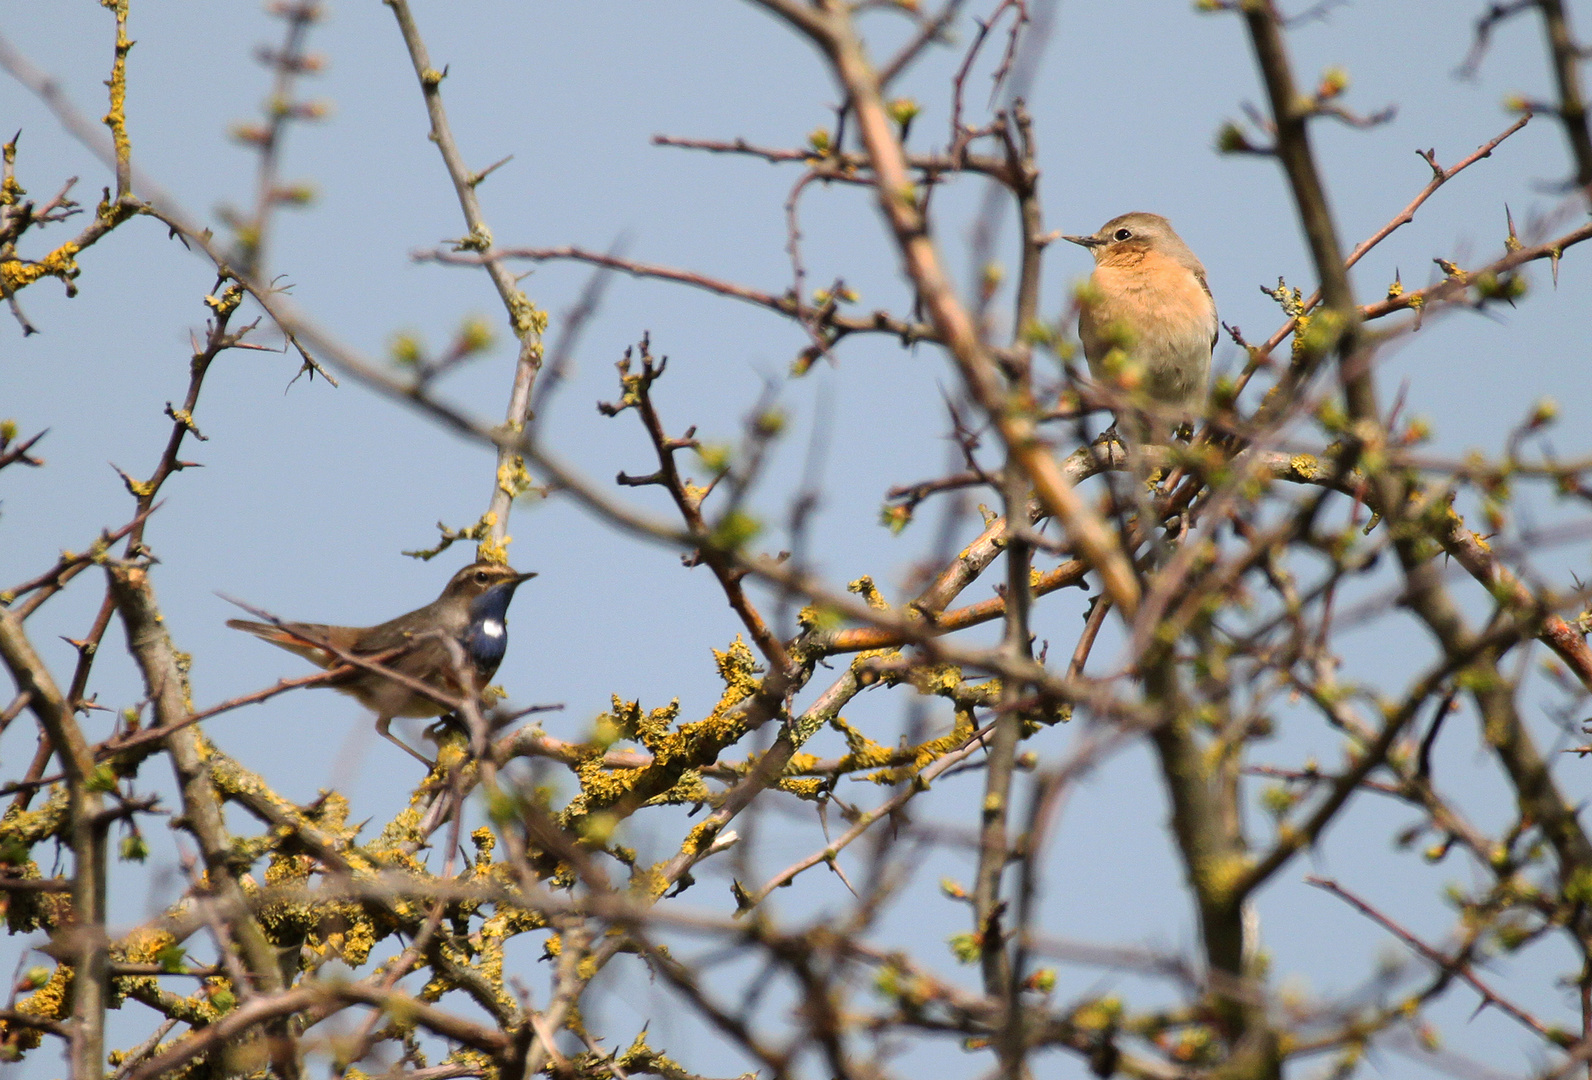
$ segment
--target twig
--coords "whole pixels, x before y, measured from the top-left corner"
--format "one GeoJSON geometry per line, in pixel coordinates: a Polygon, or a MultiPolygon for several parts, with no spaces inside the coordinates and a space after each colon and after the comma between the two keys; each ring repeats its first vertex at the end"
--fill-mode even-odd
{"type": "MultiPolygon", "coordinates": [[[[467,167],[455,141],[439,90],[447,72],[434,69],[407,0],[387,0],[396,18],[424,98],[430,123],[430,139],[437,145],[455,189],[468,232],[457,244],[457,249],[485,252],[492,247],[492,235],[486,224],[477,194],[478,185],[492,169],[477,175],[467,167]]],[[[498,257],[487,256],[482,262],[498,293],[519,346],[515,374],[504,421],[507,431],[520,431],[528,422],[535,381],[543,359],[542,335],[547,320],[518,287],[513,275],[498,257]]],[[[484,521],[488,522],[489,539],[478,544],[478,558],[506,563],[507,525],[514,498],[520,493],[509,478],[516,476],[522,467],[510,447],[500,447],[492,492],[484,521]]]]}
{"type": "MultiPolygon", "coordinates": [[[[818,322],[819,310],[804,302],[801,297],[779,296],[693,272],[631,260],[574,247],[495,249],[490,255],[503,259],[521,259],[535,262],[563,260],[580,262],[623,272],[635,277],[671,281],[747,302],[807,323],[818,322]]],[[[922,340],[935,340],[935,332],[928,325],[900,320],[880,310],[869,317],[847,316],[831,312],[823,318],[822,325],[847,333],[887,333],[898,337],[907,344],[922,340]]],[[[458,265],[483,265],[483,256],[434,251],[413,253],[415,260],[458,265]]]]}
{"type": "Polygon", "coordinates": [[[1475,990],[1482,998],[1483,1005],[1497,1008],[1552,1044],[1563,1046],[1563,1037],[1526,1012],[1499,995],[1473,973],[1468,960],[1449,957],[1428,945],[1390,918],[1333,880],[1312,875],[1305,878],[1306,882],[1339,898],[1398,938],[1408,947],[1443,972],[1451,972],[1475,990]]]}

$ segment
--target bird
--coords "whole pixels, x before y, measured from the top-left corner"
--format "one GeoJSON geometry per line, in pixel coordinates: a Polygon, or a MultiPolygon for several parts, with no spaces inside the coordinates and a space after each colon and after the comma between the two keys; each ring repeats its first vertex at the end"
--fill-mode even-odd
{"type": "MultiPolygon", "coordinates": [[[[1078,331],[1091,374],[1097,381],[1119,385],[1142,394],[1147,403],[1184,418],[1204,412],[1212,354],[1221,327],[1204,267],[1165,217],[1148,212],[1131,212],[1113,218],[1091,235],[1061,237],[1088,249],[1096,262],[1087,287],[1081,291],[1078,331]]],[[[1165,419],[1146,418],[1144,432],[1171,433],[1165,419]]]]}
{"type": "MultiPolygon", "coordinates": [[[[507,648],[506,612],[519,585],[537,574],[520,573],[501,563],[475,562],[455,572],[436,601],[371,628],[296,622],[265,623],[239,619],[229,619],[226,625],[252,634],[326,669],[345,663],[338,653],[364,658],[380,658],[379,663],[453,697],[478,697],[498,668],[507,648]],[[462,684],[450,640],[462,648],[467,686],[462,684]]],[[[376,671],[356,669],[328,684],[350,695],[377,714],[378,734],[430,767],[433,763],[389,732],[394,717],[435,717],[451,710],[411,688],[376,671]]]]}

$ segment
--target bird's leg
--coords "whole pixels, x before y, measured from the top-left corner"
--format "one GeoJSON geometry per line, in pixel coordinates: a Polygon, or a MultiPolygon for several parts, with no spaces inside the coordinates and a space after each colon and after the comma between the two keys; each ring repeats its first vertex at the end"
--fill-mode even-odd
{"type": "Polygon", "coordinates": [[[412,748],[390,732],[390,723],[393,718],[388,716],[380,716],[377,721],[376,728],[380,735],[415,758],[427,767],[428,771],[435,767],[435,763],[412,748]]]}

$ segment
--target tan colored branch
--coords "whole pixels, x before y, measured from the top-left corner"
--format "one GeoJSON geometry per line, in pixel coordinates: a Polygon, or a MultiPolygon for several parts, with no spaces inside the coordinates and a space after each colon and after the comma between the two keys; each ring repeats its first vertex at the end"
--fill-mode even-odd
{"type": "MultiPolygon", "coordinates": [[[[493,241],[475,190],[486,174],[476,174],[467,167],[453,135],[439,89],[447,72],[434,69],[407,0],[385,0],[394,12],[423,95],[430,123],[430,138],[437,146],[452,181],[469,232],[458,244],[462,250],[489,251],[493,241]]],[[[522,430],[529,421],[534,383],[543,359],[542,335],[547,320],[518,287],[513,275],[501,261],[489,258],[484,264],[504,307],[519,347],[515,375],[505,418],[505,428],[512,433],[522,430]]],[[[486,517],[489,522],[490,539],[479,544],[478,559],[506,562],[507,526],[514,499],[518,493],[515,478],[519,471],[517,456],[509,447],[500,447],[493,488],[486,517]]]]}
{"type": "Polygon", "coordinates": [[[505,1049],[508,1039],[502,1033],[453,1015],[399,991],[385,991],[367,984],[322,982],[260,997],[238,1007],[208,1027],[199,1030],[148,1060],[128,1080],[155,1080],[199,1056],[239,1038],[258,1026],[301,1014],[312,1024],[352,1004],[371,1005],[412,1021],[438,1035],[493,1055],[505,1049]]]}
{"type": "Polygon", "coordinates": [[[904,267],[972,396],[996,426],[1012,460],[1029,476],[1042,503],[1060,522],[1080,554],[1101,576],[1103,585],[1125,617],[1137,609],[1141,591],[1127,555],[1100,515],[1075,492],[1055,460],[1054,452],[1038,432],[1034,403],[1012,397],[1002,385],[999,372],[945,271],[921,213],[902,147],[881,96],[876,77],[844,5],[826,2],[822,13],[781,0],[758,0],[815,40],[852,102],[863,144],[878,180],[878,203],[895,239],[904,267]]]}
{"type": "Polygon", "coordinates": [[[104,1074],[104,1016],[109,993],[108,942],[104,928],[107,891],[106,837],[109,823],[104,817],[103,785],[96,771],[93,756],[68,704],[43,661],[27,638],[19,615],[0,606],[0,656],[58,754],[66,771],[70,802],[70,840],[73,853],[72,896],[72,924],[65,937],[73,966],[71,1057],[73,1077],[91,1080],[104,1074]]]}
{"type": "MultiPolygon", "coordinates": [[[[269,997],[285,988],[275,952],[255,919],[248,914],[249,903],[229,862],[230,840],[198,727],[179,724],[192,712],[186,679],[155,599],[146,568],[131,564],[112,564],[107,567],[116,606],[126,630],[129,651],[140,669],[158,724],[174,728],[167,743],[183,805],[182,824],[198,842],[208,876],[209,887],[237,913],[232,928],[257,989],[269,997]]],[[[277,1064],[292,1076],[298,1075],[294,1051],[285,1044],[278,1049],[277,1064]]]]}

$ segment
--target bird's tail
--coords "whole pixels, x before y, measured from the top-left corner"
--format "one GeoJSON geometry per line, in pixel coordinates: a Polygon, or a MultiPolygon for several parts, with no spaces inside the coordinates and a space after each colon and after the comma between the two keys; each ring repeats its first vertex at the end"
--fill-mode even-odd
{"type": "Polygon", "coordinates": [[[238,619],[230,619],[225,623],[228,627],[245,631],[267,639],[278,632],[278,628],[267,623],[238,619]]]}
{"type": "Polygon", "coordinates": [[[327,628],[309,626],[297,627],[293,624],[279,626],[266,623],[239,619],[229,619],[226,626],[245,631],[268,642],[298,655],[323,668],[328,667],[335,661],[334,657],[324,649],[310,643],[292,631],[296,628],[313,637],[325,636],[316,632],[327,628]]]}

